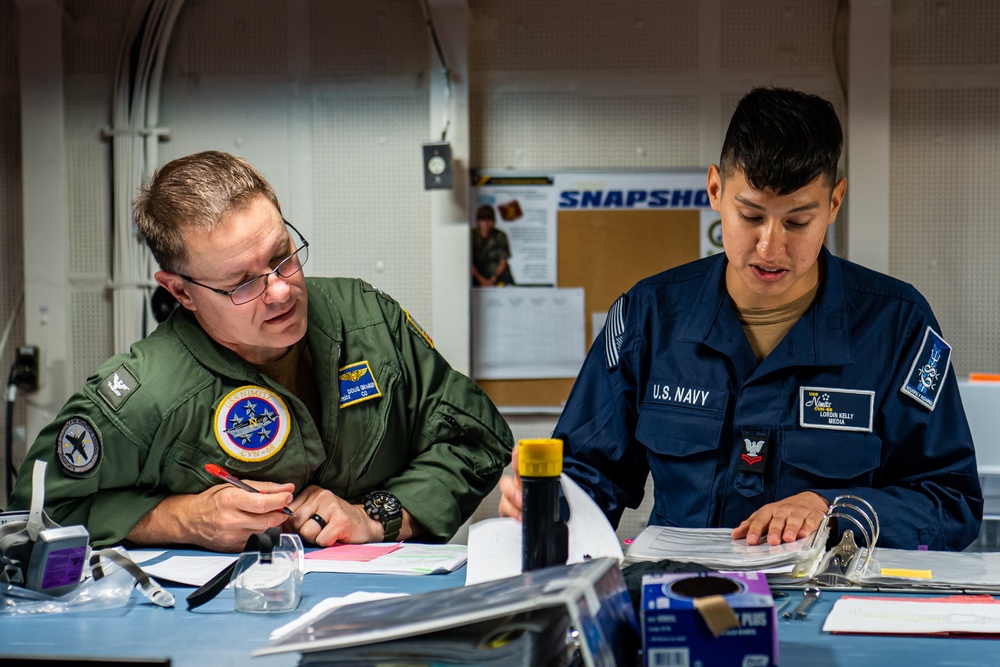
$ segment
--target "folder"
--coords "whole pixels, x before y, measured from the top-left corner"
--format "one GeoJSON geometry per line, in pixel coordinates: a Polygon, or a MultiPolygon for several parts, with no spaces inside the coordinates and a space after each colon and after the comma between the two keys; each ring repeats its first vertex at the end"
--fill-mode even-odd
{"type": "Polygon", "coordinates": [[[336,608],[293,627],[265,647],[254,651],[254,656],[286,652],[302,652],[302,665],[326,666],[379,664],[434,665],[507,665],[570,664],[568,660],[577,658],[589,667],[611,667],[630,664],[640,645],[637,619],[616,558],[599,558],[569,565],[535,570],[513,577],[457,588],[371,601],[336,608]]]}

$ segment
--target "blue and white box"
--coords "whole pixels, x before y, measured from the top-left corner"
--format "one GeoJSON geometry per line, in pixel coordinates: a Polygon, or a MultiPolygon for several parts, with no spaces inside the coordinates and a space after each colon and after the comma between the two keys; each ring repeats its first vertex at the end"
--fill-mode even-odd
{"type": "Polygon", "coordinates": [[[641,602],[641,621],[644,663],[648,667],[693,667],[698,666],[770,667],[778,665],[778,644],[775,605],[764,574],[757,572],[709,573],[678,573],[647,575],[643,576],[641,602]],[[732,625],[717,635],[709,627],[721,628],[732,625]]]}

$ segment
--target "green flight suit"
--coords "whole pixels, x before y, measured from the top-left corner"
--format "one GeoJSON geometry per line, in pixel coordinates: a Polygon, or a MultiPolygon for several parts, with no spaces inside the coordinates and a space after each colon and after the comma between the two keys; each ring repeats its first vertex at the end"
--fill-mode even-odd
{"type": "Polygon", "coordinates": [[[130,354],[112,357],[70,398],[56,420],[40,432],[23,464],[12,500],[12,508],[29,507],[32,464],[37,458],[48,461],[45,509],[61,525],[85,524],[96,547],[121,542],[144,515],[169,494],[199,493],[220,482],[203,469],[211,461],[246,479],[295,483],[297,493],[310,484],[318,485],[355,504],[371,490],[388,489],[425,529],[418,539],[437,542],[449,539],[495,485],[509,460],[514,441],[508,426],[488,398],[470,379],[453,369],[434,348],[424,332],[394,300],[360,280],[343,278],[308,278],[308,340],[323,417],[318,425],[298,398],[208,337],[189,312],[181,308],[145,339],[134,344],[130,354]]]}

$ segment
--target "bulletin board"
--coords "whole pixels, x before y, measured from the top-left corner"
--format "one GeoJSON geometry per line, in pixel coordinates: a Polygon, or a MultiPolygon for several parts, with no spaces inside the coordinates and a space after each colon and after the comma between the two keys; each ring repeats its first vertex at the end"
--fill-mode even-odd
{"type": "MultiPolygon", "coordinates": [[[[706,244],[705,236],[711,224],[706,225],[706,206],[685,208],[640,208],[558,208],[555,215],[557,287],[580,287],[584,288],[584,305],[588,346],[597,334],[591,322],[591,313],[606,313],[615,300],[642,279],[711,253],[711,243],[706,244]]],[[[475,379],[497,406],[532,406],[552,409],[562,408],[576,378],[527,379],[475,379]]],[[[704,172],[697,172],[695,181],[704,187],[704,172]]],[[[707,216],[714,216],[709,208],[707,216]]]]}

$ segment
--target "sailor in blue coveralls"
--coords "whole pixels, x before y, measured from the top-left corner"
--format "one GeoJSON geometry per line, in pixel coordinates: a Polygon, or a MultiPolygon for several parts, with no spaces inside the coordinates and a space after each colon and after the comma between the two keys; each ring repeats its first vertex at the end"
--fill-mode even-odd
{"type": "MultiPolygon", "coordinates": [[[[655,501],[649,524],[686,527],[732,527],[734,539],[779,544],[812,534],[834,497],[850,493],[870,503],[881,521],[880,547],[963,550],[979,535],[983,503],[972,440],[951,366],[951,350],[926,300],[910,285],[833,256],[822,244],[843,200],[847,182],[836,177],[843,136],[832,105],[818,97],[783,89],[754,89],[738,105],[725,139],[720,165],[708,169],[707,188],[712,207],[721,215],[725,253],[686,264],[641,281],[612,305],[606,325],[586,359],[553,435],[566,443],[565,471],[591,494],[616,526],[625,507],[638,507],[648,475],[653,474],[655,501]]],[[[520,517],[520,483],[515,477],[502,478],[501,514],[520,517]]]]}

